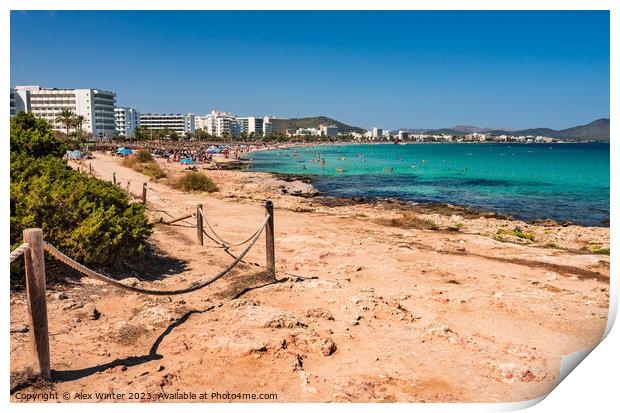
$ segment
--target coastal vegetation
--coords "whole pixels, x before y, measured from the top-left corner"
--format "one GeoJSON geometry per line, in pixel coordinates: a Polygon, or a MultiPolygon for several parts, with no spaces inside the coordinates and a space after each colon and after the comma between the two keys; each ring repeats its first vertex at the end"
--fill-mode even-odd
{"type": "MultiPolygon", "coordinates": [[[[140,255],[144,252],[146,238],[152,231],[152,225],[148,222],[143,205],[131,203],[126,193],[112,183],[87,176],[71,169],[63,158],[66,148],[64,144],[53,136],[48,122],[22,112],[11,119],[10,136],[10,241],[13,249],[22,243],[22,230],[33,227],[42,228],[46,240],[74,259],[92,267],[118,267],[127,260],[140,255]]],[[[21,263],[12,266],[11,285],[19,285],[22,278],[21,263]]]]}
{"type": "Polygon", "coordinates": [[[62,124],[65,128],[65,133],[58,131],[52,131],[53,135],[64,142],[68,149],[75,149],[75,142],[84,142],[90,140],[93,134],[84,132],[83,127],[86,118],[82,115],[76,115],[73,111],[66,109],[62,109],[54,119],[56,123],[62,124]]]}
{"type": "Polygon", "coordinates": [[[324,116],[317,116],[315,117],[291,118],[287,121],[289,129],[295,130],[301,128],[317,128],[320,124],[327,125],[334,125],[338,127],[339,132],[347,133],[350,132],[364,133],[366,131],[362,128],[348,125],[335,119],[324,116]]]}
{"type": "Polygon", "coordinates": [[[412,214],[407,213],[400,217],[391,219],[389,223],[393,226],[405,229],[415,229],[434,230],[438,230],[439,226],[435,222],[431,220],[418,217],[412,214]]]}
{"type": "Polygon", "coordinates": [[[519,238],[528,240],[534,242],[535,240],[535,238],[533,234],[517,229],[515,229],[511,234],[519,238]]]}
{"type": "Polygon", "coordinates": [[[166,174],[160,166],[156,162],[150,153],[145,150],[141,150],[134,156],[128,156],[123,159],[123,165],[143,174],[151,177],[155,179],[160,179],[166,177],[166,174]]]}
{"type": "Polygon", "coordinates": [[[178,179],[172,184],[174,188],[182,190],[186,192],[217,192],[219,189],[215,183],[208,176],[203,173],[199,172],[190,172],[185,174],[178,179]]]}

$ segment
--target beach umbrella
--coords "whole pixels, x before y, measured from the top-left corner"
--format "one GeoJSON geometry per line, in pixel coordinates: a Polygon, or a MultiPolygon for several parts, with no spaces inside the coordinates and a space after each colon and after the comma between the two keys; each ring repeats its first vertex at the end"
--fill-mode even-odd
{"type": "Polygon", "coordinates": [[[133,153],[130,149],[124,148],[121,149],[117,152],[123,155],[132,155],[133,153]]]}

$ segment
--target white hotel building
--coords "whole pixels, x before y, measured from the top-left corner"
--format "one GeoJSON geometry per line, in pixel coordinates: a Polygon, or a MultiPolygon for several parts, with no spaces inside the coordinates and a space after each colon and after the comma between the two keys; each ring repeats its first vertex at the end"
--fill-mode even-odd
{"type": "Polygon", "coordinates": [[[254,116],[246,117],[239,117],[230,113],[215,110],[208,114],[203,116],[196,116],[196,129],[204,129],[209,135],[220,137],[226,136],[239,137],[243,132],[247,135],[252,134],[266,136],[274,134],[287,135],[288,119],[277,118],[270,116],[258,117],[254,116]]]}
{"type": "Polygon", "coordinates": [[[30,108],[29,91],[18,91],[12,88],[10,90],[10,117],[14,116],[20,112],[29,112],[30,108]]]}
{"type": "Polygon", "coordinates": [[[241,123],[235,115],[227,112],[213,111],[205,116],[200,116],[196,117],[196,128],[205,130],[211,136],[223,137],[224,136],[239,137],[241,132],[241,123]]]}
{"type": "Polygon", "coordinates": [[[115,111],[116,131],[119,135],[129,138],[133,138],[135,134],[135,130],[140,126],[140,112],[134,108],[124,107],[117,107],[113,110],[115,111]]]}
{"type": "Polygon", "coordinates": [[[244,133],[248,135],[252,134],[257,135],[265,135],[266,133],[264,129],[264,118],[253,117],[243,117],[237,118],[239,123],[239,127],[240,133],[244,133]]]}
{"type": "Polygon", "coordinates": [[[65,131],[65,125],[56,122],[56,116],[63,110],[69,110],[86,118],[81,128],[86,132],[92,133],[93,137],[97,138],[114,135],[116,128],[115,114],[114,110],[116,96],[114,92],[97,89],[68,89],[46,88],[36,85],[16,86],[15,91],[11,93],[14,112],[24,111],[32,114],[49,122],[55,130],[65,131]]]}
{"type": "Polygon", "coordinates": [[[181,114],[161,114],[145,113],[139,115],[139,120],[140,126],[148,130],[160,130],[167,129],[175,132],[180,135],[184,135],[188,133],[193,133],[195,130],[195,115],[191,113],[185,115],[181,114]]]}

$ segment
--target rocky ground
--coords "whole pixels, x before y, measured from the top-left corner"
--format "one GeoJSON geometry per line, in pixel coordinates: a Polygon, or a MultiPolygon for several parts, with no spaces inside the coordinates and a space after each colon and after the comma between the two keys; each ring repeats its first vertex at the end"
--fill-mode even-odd
{"type": "MultiPolygon", "coordinates": [[[[207,289],[181,296],[155,297],[125,292],[97,281],[75,277],[67,284],[53,284],[47,291],[53,382],[33,381],[25,296],[21,291],[11,294],[11,391],[14,402],[18,393],[47,391],[70,392],[72,401],[78,392],[115,392],[125,394],[123,401],[149,401],[178,391],[277,394],[277,401],[339,402],[356,401],[438,402],[445,401],[505,402],[536,398],[555,387],[562,355],[590,348],[600,340],[607,320],[609,289],[609,229],[558,225],[550,222],[534,225],[447,206],[408,206],[395,202],[370,202],[316,198],[312,186],[267,174],[235,171],[207,171],[222,190],[213,194],[187,194],[171,189],[164,180],[148,183],[149,214],[154,221],[193,212],[197,203],[203,203],[208,218],[220,235],[233,241],[246,238],[262,220],[266,198],[275,202],[277,280],[252,264],[242,264],[207,289]],[[129,399],[128,393],[139,393],[138,400],[129,399]]],[[[158,224],[152,238],[149,259],[125,277],[124,282],[151,288],[179,288],[222,270],[232,259],[212,242],[199,247],[191,219],[174,226],[158,224]]],[[[123,186],[131,180],[130,190],[138,197],[147,178],[105,155],[91,161],[96,175],[111,181],[113,171],[123,186]]],[[[264,263],[265,249],[263,236],[247,257],[248,262],[264,263]]],[[[48,273],[64,271],[61,264],[48,260],[48,273]]],[[[170,176],[179,173],[178,166],[162,163],[170,176]]]]}

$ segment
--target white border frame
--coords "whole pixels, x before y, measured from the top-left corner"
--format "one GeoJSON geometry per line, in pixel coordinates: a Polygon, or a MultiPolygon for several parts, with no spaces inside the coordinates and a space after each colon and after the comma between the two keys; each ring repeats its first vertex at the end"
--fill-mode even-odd
{"type": "MultiPolygon", "coordinates": [[[[610,77],[611,160],[610,179],[611,256],[610,311],[606,332],[607,337],[568,378],[551,393],[544,402],[537,405],[532,411],[581,411],[585,410],[604,411],[618,405],[617,377],[616,370],[620,365],[620,359],[617,350],[620,346],[620,335],[616,329],[611,329],[616,318],[618,302],[618,284],[615,276],[618,239],[618,215],[615,211],[620,160],[616,134],[618,121],[614,115],[618,96],[619,50],[620,2],[608,0],[575,1],[529,0],[514,1],[472,0],[414,1],[384,0],[380,2],[365,0],[352,1],[328,0],[305,1],[294,4],[281,0],[264,0],[257,4],[246,0],[233,0],[215,3],[193,0],[175,0],[175,10],[199,10],[203,9],[224,10],[339,10],[343,9],[386,10],[610,10],[610,77]]],[[[0,368],[0,388],[5,389],[0,395],[1,405],[11,412],[28,412],[38,409],[53,412],[81,412],[86,408],[94,412],[114,410],[131,411],[167,412],[171,409],[189,411],[241,411],[247,409],[274,412],[313,412],[319,409],[338,411],[350,410],[373,411],[379,406],[368,404],[336,404],[322,405],[306,403],[288,404],[233,404],[229,405],[181,404],[91,404],[74,404],[70,403],[38,405],[10,403],[9,388],[9,339],[9,311],[2,311],[0,315],[0,349],[2,364],[0,368]]],[[[0,29],[2,33],[0,45],[1,69],[6,91],[10,86],[10,10],[169,10],[171,3],[161,0],[144,1],[92,0],[87,2],[76,0],[51,1],[21,0],[6,0],[1,3],[0,29]]],[[[536,404],[544,398],[517,403],[393,404],[381,404],[381,410],[450,411],[456,410],[473,412],[490,411],[505,411],[525,408],[536,404]]],[[[0,119],[1,129],[4,133],[3,150],[0,154],[0,166],[3,190],[0,202],[4,215],[0,229],[5,251],[9,250],[9,154],[8,145],[9,117],[3,115],[0,119]]],[[[9,284],[7,276],[0,287],[4,299],[3,308],[8,309],[9,284]]],[[[563,360],[563,370],[577,365],[573,363],[581,357],[577,355],[563,360]]],[[[1,258],[5,269],[9,267],[6,255],[1,258]]]]}

